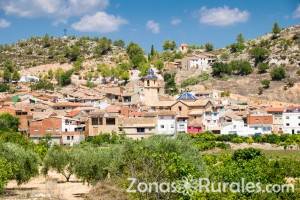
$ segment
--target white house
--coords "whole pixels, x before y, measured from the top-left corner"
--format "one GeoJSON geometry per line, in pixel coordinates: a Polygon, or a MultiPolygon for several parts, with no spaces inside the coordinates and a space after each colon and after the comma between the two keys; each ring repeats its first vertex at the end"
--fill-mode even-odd
{"type": "Polygon", "coordinates": [[[259,134],[257,135],[265,134],[266,132],[265,127],[261,125],[255,125],[250,123],[250,125],[245,124],[245,123],[242,118],[231,113],[227,113],[223,118],[222,116],[221,130],[221,134],[227,135],[230,134],[234,134],[247,137],[247,136],[254,135],[259,134]]]}
{"type": "Polygon", "coordinates": [[[203,116],[203,121],[202,119],[203,125],[204,125],[206,130],[214,131],[215,130],[220,130],[220,113],[218,111],[214,111],[210,110],[212,111],[205,111],[204,115],[203,116]]]}
{"type": "Polygon", "coordinates": [[[62,144],[67,145],[79,144],[80,142],[84,140],[84,138],[85,124],[84,124],[79,120],[71,118],[66,117],[62,117],[62,144]]]}
{"type": "Polygon", "coordinates": [[[284,133],[293,134],[300,134],[300,107],[296,108],[289,108],[285,109],[282,116],[283,124],[283,131],[284,133]]]}
{"type": "Polygon", "coordinates": [[[182,59],[182,68],[187,69],[197,69],[201,71],[207,71],[209,70],[211,65],[214,61],[214,57],[210,55],[200,54],[202,55],[199,55],[189,56],[182,59]]]}
{"type": "Polygon", "coordinates": [[[176,124],[176,130],[177,128],[176,132],[179,133],[187,133],[188,123],[188,117],[177,117],[176,124]]]}
{"type": "Polygon", "coordinates": [[[175,135],[176,131],[176,122],[175,113],[171,111],[162,111],[157,114],[157,134],[162,135],[175,135]]]}

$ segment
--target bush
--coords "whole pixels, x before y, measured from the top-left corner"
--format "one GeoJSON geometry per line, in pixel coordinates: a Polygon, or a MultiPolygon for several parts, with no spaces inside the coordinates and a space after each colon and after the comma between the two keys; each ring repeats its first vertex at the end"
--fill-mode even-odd
{"type": "Polygon", "coordinates": [[[7,130],[18,131],[19,122],[19,118],[15,117],[12,115],[8,113],[1,113],[0,116],[0,130],[7,130]]]}
{"type": "Polygon", "coordinates": [[[264,79],[265,80],[261,80],[261,84],[262,84],[264,89],[265,89],[269,88],[270,84],[270,80],[264,79]]]}
{"type": "Polygon", "coordinates": [[[258,66],[258,72],[261,74],[266,73],[269,68],[268,64],[266,63],[259,63],[258,66]]]}
{"type": "Polygon", "coordinates": [[[10,88],[9,84],[1,83],[0,86],[0,92],[7,92],[11,89],[10,88]]]}
{"type": "Polygon", "coordinates": [[[286,74],[285,69],[281,66],[273,68],[271,72],[271,76],[272,80],[277,81],[279,81],[285,78],[286,74]]]}
{"type": "Polygon", "coordinates": [[[46,80],[42,80],[44,79],[40,80],[36,83],[31,84],[30,86],[31,90],[52,90],[53,92],[54,88],[53,82],[52,84],[50,81],[46,80]]]}
{"type": "Polygon", "coordinates": [[[234,152],[233,157],[232,155],[232,159],[236,161],[241,160],[251,160],[256,158],[259,157],[263,156],[263,152],[262,154],[261,150],[256,149],[252,148],[247,148],[245,149],[240,149],[234,152]]]}
{"type": "Polygon", "coordinates": [[[181,86],[182,87],[184,88],[191,85],[195,85],[202,81],[208,80],[209,79],[209,75],[207,73],[204,73],[200,74],[201,75],[195,77],[191,77],[182,81],[181,86]]]}
{"type": "Polygon", "coordinates": [[[268,59],[269,51],[267,49],[260,47],[255,47],[251,49],[250,52],[251,57],[255,60],[255,66],[257,66],[257,64],[262,62],[266,60],[267,57],[268,59]]]}

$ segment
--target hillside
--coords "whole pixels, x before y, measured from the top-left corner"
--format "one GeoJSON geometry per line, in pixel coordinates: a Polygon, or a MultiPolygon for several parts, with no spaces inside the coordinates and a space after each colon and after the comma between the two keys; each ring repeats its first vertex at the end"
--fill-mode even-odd
{"type": "Polygon", "coordinates": [[[113,44],[111,40],[104,38],[93,38],[85,37],[77,38],[72,36],[59,38],[51,37],[47,35],[43,37],[33,37],[29,39],[25,40],[21,40],[14,44],[0,45],[0,64],[2,65],[5,60],[10,60],[14,62],[17,67],[21,69],[33,67],[41,65],[57,63],[63,64],[73,62],[80,56],[87,60],[96,60],[99,62],[103,62],[113,64],[121,60],[126,59],[126,53],[122,44],[116,47],[116,40],[113,44]]]}
{"type": "MultiPolygon", "coordinates": [[[[133,65],[137,66],[140,65],[138,69],[145,71],[151,66],[157,67],[160,63],[156,60],[165,61],[170,61],[183,56],[174,50],[167,50],[162,52],[158,52],[153,49],[149,55],[148,59],[144,58],[142,50],[137,46],[132,45],[132,54],[128,55],[125,48],[125,43],[120,40],[115,41],[105,38],[97,38],[83,37],[77,38],[72,36],[59,38],[46,35],[42,37],[35,37],[25,40],[21,40],[14,44],[4,45],[0,45],[0,68],[6,60],[11,60],[22,75],[33,75],[40,76],[49,73],[50,68],[54,73],[62,69],[66,71],[72,69],[76,60],[81,60],[81,68],[72,76],[79,83],[87,84],[91,81],[98,81],[100,76],[113,76],[118,79],[127,80],[129,75],[128,69],[132,69],[133,65]],[[109,69],[103,66],[99,68],[99,64],[106,64],[106,66],[119,67],[115,69],[109,69]],[[131,64],[121,65],[117,64],[126,63],[132,58],[136,60],[131,60],[131,64]]],[[[214,50],[212,53],[216,55],[218,62],[230,63],[231,61],[244,60],[250,63],[253,71],[247,75],[239,75],[233,74],[220,77],[212,76],[199,78],[201,72],[193,71],[176,70],[176,84],[180,88],[182,81],[192,78],[201,79],[197,85],[192,84],[182,90],[197,88],[223,90],[235,94],[257,98],[295,103],[300,103],[300,25],[296,25],[282,30],[275,34],[269,33],[255,39],[243,41],[242,48],[238,42],[223,48],[214,50]],[[259,72],[259,64],[253,54],[253,49],[263,49],[266,53],[263,59],[258,62],[268,65],[268,67],[263,74],[259,72]],[[279,81],[271,81],[271,74],[272,69],[281,65],[285,70],[285,78],[279,81]],[[261,80],[270,80],[270,86],[262,89],[261,80]]],[[[193,53],[193,49],[188,53],[193,53]]]]}
{"type": "MultiPolygon", "coordinates": [[[[242,76],[234,75],[219,77],[213,77],[208,80],[200,82],[198,86],[190,86],[189,89],[197,88],[199,85],[206,89],[214,89],[228,91],[233,94],[236,94],[275,101],[285,101],[293,103],[300,103],[300,25],[296,25],[282,30],[281,32],[274,37],[274,34],[270,33],[262,36],[256,39],[245,41],[243,51],[233,52],[231,46],[213,51],[218,56],[218,61],[228,63],[234,60],[245,60],[250,62],[253,68],[253,72],[251,74],[242,76]],[[255,68],[255,60],[251,55],[251,50],[255,48],[262,48],[267,50],[268,54],[263,63],[266,63],[269,67],[265,73],[259,73],[259,70],[257,66],[255,68]],[[282,66],[286,72],[286,77],[280,81],[271,81],[269,88],[265,89],[261,92],[259,91],[262,86],[261,81],[264,80],[271,80],[270,72],[277,66],[282,66]]],[[[179,72],[178,76],[183,76],[187,74],[191,75],[191,72],[179,72]]]]}

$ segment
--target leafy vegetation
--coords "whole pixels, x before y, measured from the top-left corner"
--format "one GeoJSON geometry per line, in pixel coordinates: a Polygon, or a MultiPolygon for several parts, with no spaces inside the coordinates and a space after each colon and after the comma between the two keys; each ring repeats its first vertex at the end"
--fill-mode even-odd
{"type": "Polygon", "coordinates": [[[165,86],[165,90],[167,94],[169,94],[173,95],[178,93],[178,91],[175,80],[175,74],[173,73],[165,73],[164,76],[165,86]]]}
{"type": "Polygon", "coordinates": [[[284,67],[280,66],[273,68],[271,72],[271,76],[272,80],[277,81],[279,81],[285,78],[286,74],[284,67]]]}
{"type": "Polygon", "coordinates": [[[188,86],[195,85],[201,82],[202,81],[208,80],[209,78],[209,74],[205,73],[203,73],[199,75],[194,77],[191,77],[182,81],[181,86],[183,88],[187,87],[188,86]]]}

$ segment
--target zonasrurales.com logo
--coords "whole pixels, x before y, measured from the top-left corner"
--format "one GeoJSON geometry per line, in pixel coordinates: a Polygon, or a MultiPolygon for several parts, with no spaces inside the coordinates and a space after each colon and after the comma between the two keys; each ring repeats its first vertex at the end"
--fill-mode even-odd
{"type": "Polygon", "coordinates": [[[290,184],[281,184],[283,185],[275,184],[262,184],[259,182],[246,182],[244,178],[237,182],[230,182],[232,183],[224,182],[212,182],[207,178],[194,178],[191,176],[187,176],[178,181],[170,182],[148,182],[140,181],[136,178],[128,178],[129,185],[126,192],[133,193],[177,193],[181,194],[185,196],[191,196],[195,193],[199,192],[226,193],[224,192],[241,193],[265,193],[294,192],[294,185],[290,184]]]}

